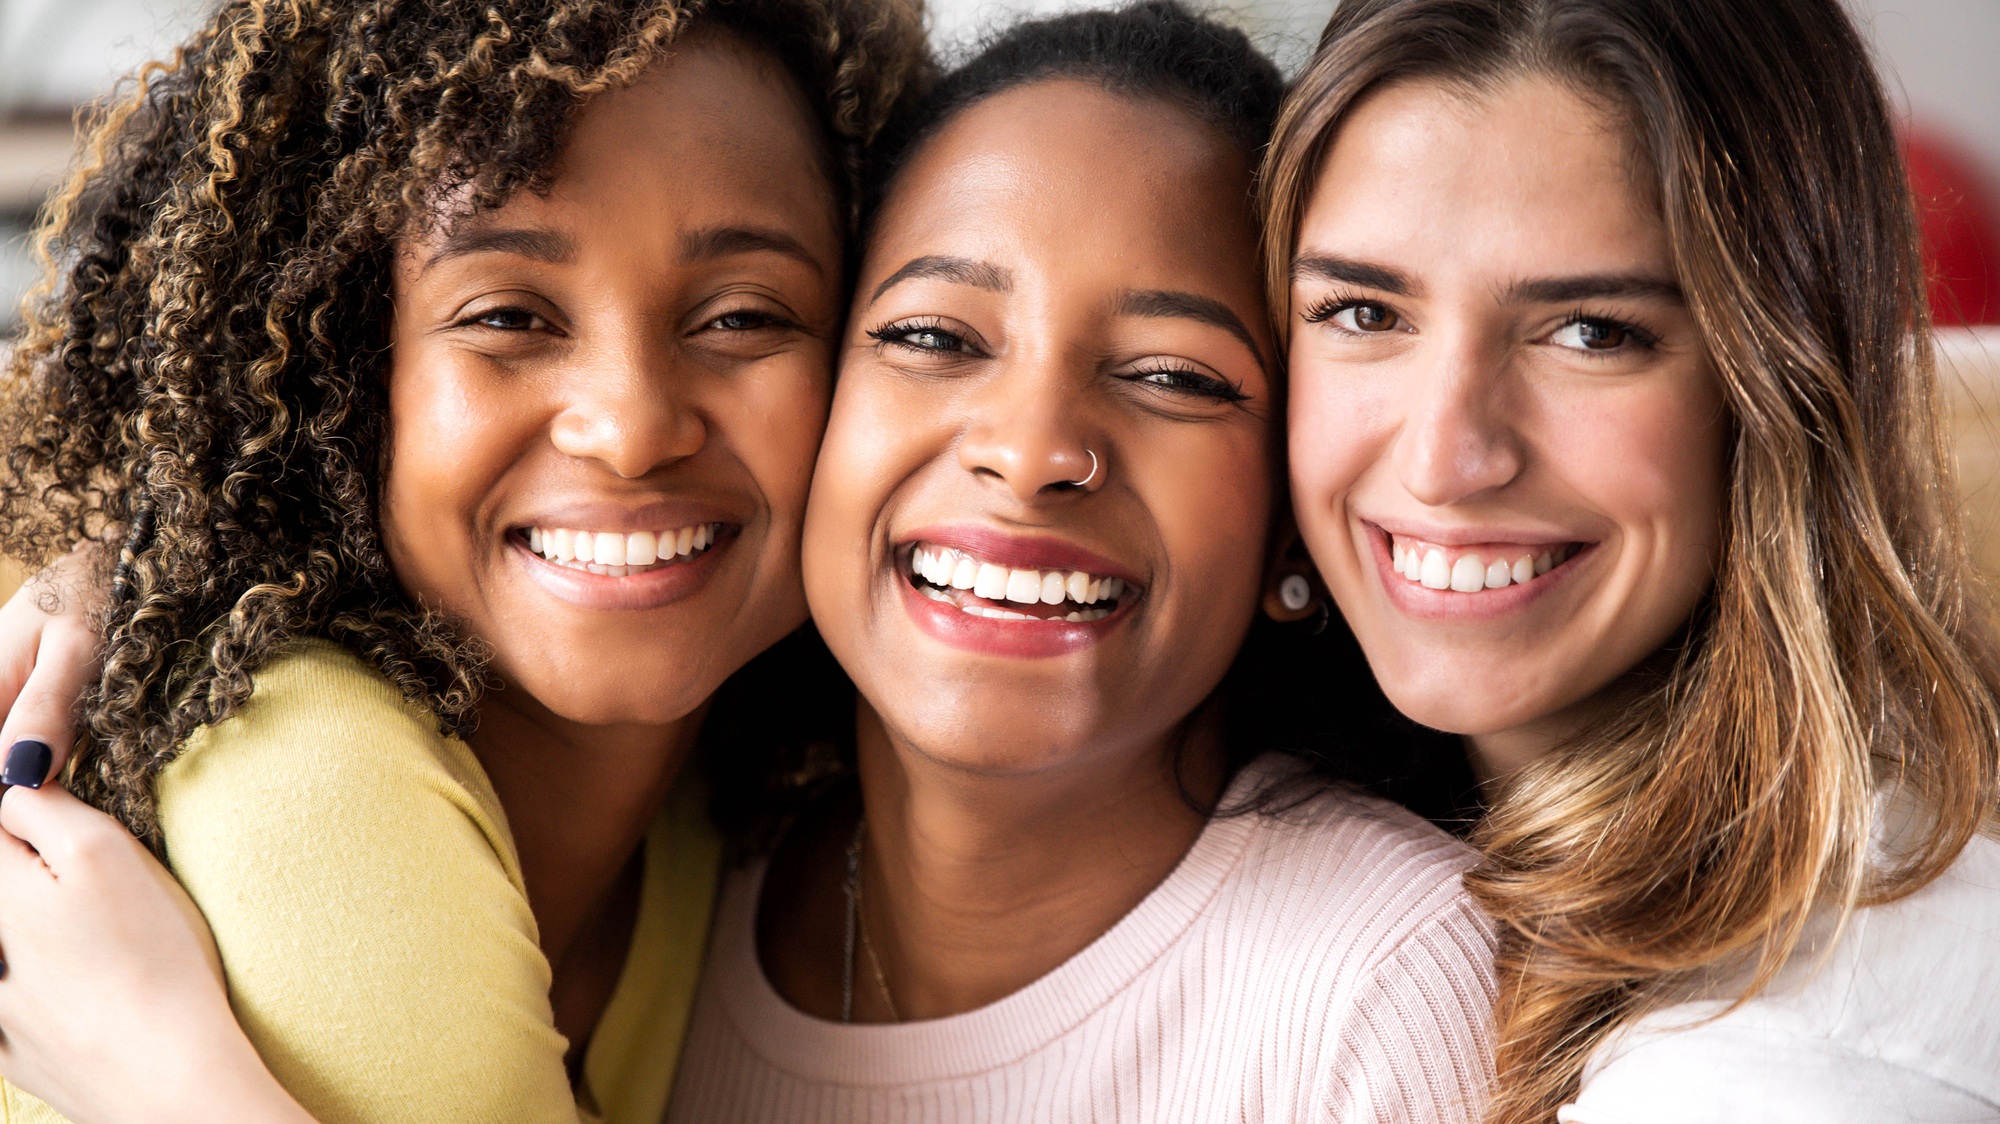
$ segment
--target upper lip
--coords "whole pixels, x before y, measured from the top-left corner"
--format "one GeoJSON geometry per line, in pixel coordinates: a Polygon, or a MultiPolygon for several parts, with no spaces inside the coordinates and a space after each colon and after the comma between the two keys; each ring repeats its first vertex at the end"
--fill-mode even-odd
{"type": "Polygon", "coordinates": [[[961,550],[986,562],[1018,569],[1082,571],[1100,577],[1117,577],[1133,585],[1143,584],[1130,568],[1069,541],[1045,535],[1026,535],[974,524],[958,524],[927,527],[901,536],[898,541],[899,548],[921,544],[961,550]]]}
{"type": "Polygon", "coordinates": [[[713,502],[662,499],[639,504],[619,503],[599,500],[570,502],[546,505],[534,514],[513,522],[513,526],[620,533],[653,532],[710,523],[736,524],[742,521],[742,516],[724,510],[713,502]]]}
{"type": "Polygon", "coordinates": [[[1492,544],[1528,546],[1555,546],[1592,541],[1572,534],[1514,527],[1449,527],[1441,525],[1399,521],[1395,522],[1362,517],[1362,522],[1373,526],[1389,535],[1445,547],[1467,547],[1492,544]]]}

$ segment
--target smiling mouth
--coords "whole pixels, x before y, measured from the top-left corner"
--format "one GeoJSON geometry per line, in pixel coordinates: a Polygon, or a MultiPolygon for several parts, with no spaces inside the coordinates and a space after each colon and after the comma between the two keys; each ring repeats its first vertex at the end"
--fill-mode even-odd
{"type": "Polygon", "coordinates": [[[1139,589],[1121,578],[1078,571],[1020,569],[1005,567],[960,549],[917,543],[910,549],[905,568],[910,583],[924,598],[950,605],[967,614],[991,619],[1070,623],[1084,623],[1104,619],[1138,596],[1139,589]]]}
{"type": "Polygon", "coordinates": [[[718,522],[697,524],[659,532],[600,532],[560,528],[531,527],[514,531],[515,538],[524,541],[530,551],[555,566],[611,577],[625,577],[688,562],[712,549],[726,532],[727,525],[718,522]]]}
{"type": "Polygon", "coordinates": [[[1580,542],[1532,545],[1491,544],[1473,548],[1459,548],[1436,545],[1402,535],[1389,534],[1392,569],[1408,582],[1433,590],[1472,594],[1532,583],[1568,562],[1588,544],[1580,542]]]}

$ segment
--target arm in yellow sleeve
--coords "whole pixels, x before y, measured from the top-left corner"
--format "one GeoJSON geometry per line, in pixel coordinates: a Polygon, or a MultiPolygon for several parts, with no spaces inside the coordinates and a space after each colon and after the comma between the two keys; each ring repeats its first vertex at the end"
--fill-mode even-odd
{"type": "Polygon", "coordinates": [[[214,929],[236,1015],[274,1075],[323,1124],[575,1122],[578,1118],[548,997],[550,978],[501,808],[466,745],[446,737],[360,661],[331,645],[312,643],[260,672],[253,697],[237,715],[196,735],[156,786],[169,864],[214,929]]]}

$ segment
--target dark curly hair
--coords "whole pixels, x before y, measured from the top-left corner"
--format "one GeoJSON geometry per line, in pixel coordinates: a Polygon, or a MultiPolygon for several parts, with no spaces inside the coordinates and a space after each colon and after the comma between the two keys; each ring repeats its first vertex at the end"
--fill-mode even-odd
{"type": "Polygon", "coordinates": [[[251,693],[251,673],[297,637],[329,637],[364,658],[453,731],[469,721],[484,679],[481,647],[404,595],[385,558],[376,515],[385,430],[390,255],[407,233],[500,204],[518,190],[544,190],[577,109],[592,95],[629,83],[691,26],[722,24],[776,54],[818,110],[847,215],[855,212],[868,146],[904,94],[923,85],[929,59],[915,0],[231,0],[168,62],[151,65],[91,122],[83,162],[45,211],[37,241],[47,278],[24,306],[26,329],[0,393],[0,552],[37,565],[82,539],[119,543],[106,618],[103,678],[84,700],[74,789],[157,845],[151,782],[191,731],[229,716],[251,693]],[[439,211],[439,198],[463,200],[465,210],[439,211]]]}
{"type": "Polygon", "coordinates": [[[1001,30],[890,121],[879,146],[871,200],[877,203],[898,169],[925,142],[962,111],[1008,90],[1050,79],[1069,78],[1097,84],[1114,93],[1170,102],[1225,132],[1253,158],[1261,153],[1275,124],[1284,93],[1283,79],[1271,60],[1256,49],[1244,33],[1173,0],[1140,0],[1116,8],[1081,11],[1023,21],[1001,30]]]}

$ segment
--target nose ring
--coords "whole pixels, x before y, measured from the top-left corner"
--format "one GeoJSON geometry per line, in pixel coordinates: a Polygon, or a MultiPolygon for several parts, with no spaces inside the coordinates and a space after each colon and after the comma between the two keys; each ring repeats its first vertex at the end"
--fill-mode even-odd
{"type": "Polygon", "coordinates": [[[1074,486],[1080,487],[1087,486],[1097,475],[1099,464],[1097,455],[1086,446],[1086,452],[1092,459],[1092,468],[1089,474],[1081,480],[1068,482],[1074,486]]]}

